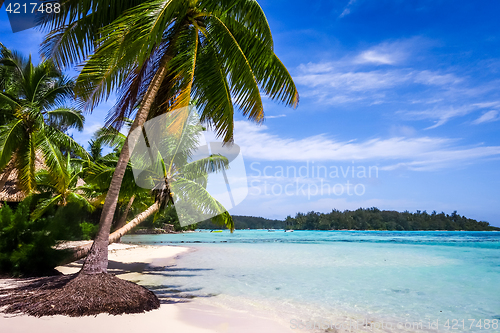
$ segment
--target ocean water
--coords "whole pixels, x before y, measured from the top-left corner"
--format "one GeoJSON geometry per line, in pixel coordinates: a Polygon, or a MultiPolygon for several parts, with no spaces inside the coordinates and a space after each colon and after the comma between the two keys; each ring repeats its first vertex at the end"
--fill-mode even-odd
{"type": "Polygon", "coordinates": [[[437,327],[440,331],[465,331],[500,332],[500,232],[391,232],[369,231],[299,231],[291,232],[259,230],[237,230],[232,234],[226,231],[221,233],[199,232],[181,234],[125,236],[123,242],[162,245],[183,245],[196,249],[176,259],[175,266],[165,267],[165,274],[156,276],[154,284],[163,285],[181,297],[198,297],[200,301],[216,306],[234,309],[259,311],[297,330],[324,332],[326,328],[348,323],[353,331],[428,331],[437,327]],[[327,325],[317,331],[315,324],[327,325]]]}

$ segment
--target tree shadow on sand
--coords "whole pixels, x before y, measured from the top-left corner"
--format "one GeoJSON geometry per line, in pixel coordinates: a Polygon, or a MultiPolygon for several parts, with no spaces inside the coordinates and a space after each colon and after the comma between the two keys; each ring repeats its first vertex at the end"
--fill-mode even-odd
{"type": "MultiPolygon", "coordinates": [[[[46,277],[25,279],[12,279],[14,286],[0,288],[0,312],[11,314],[26,314],[39,317],[54,315],[82,316],[106,313],[115,315],[127,313],[140,313],[158,308],[162,304],[184,303],[198,297],[211,297],[216,295],[200,293],[201,288],[184,288],[178,285],[157,285],[141,286],[135,283],[142,281],[129,281],[121,279],[115,276],[131,273],[139,273],[145,276],[150,275],[167,277],[191,277],[198,276],[194,272],[207,270],[211,269],[183,268],[178,268],[174,266],[160,267],[149,266],[144,263],[126,263],[109,261],[110,274],[83,275],[79,273],[46,277]]],[[[75,269],[79,264],[72,264],[75,269]]]]}

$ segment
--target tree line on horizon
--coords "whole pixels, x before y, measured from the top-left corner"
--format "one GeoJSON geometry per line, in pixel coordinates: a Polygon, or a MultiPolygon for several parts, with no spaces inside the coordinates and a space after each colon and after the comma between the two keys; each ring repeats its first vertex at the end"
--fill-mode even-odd
{"type": "MultiPolygon", "coordinates": [[[[453,231],[457,230],[472,231],[500,231],[500,228],[492,226],[487,222],[474,220],[460,215],[455,210],[452,214],[438,213],[434,211],[430,214],[425,211],[418,210],[414,213],[407,211],[402,212],[383,210],[373,207],[371,208],[360,208],[354,211],[348,210],[342,211],[335,209],[328,213],[312,212],[304,213],[297,213],[294,217],[288,216],[284,220],[270,219],[259,217],[232,215],[236,229],[282,229],[305,230],[377,230],[400,231],[419,231],[442,230],[453,231]]],[[[219,229],[209,221],[198,222],[198,229],[219,229]]]]}

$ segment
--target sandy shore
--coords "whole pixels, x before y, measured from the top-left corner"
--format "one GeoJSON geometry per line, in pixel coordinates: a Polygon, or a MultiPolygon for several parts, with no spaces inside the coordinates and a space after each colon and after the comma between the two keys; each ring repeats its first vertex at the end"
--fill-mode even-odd
{"type": "MultiPolygon", "coordinates": [[[[196,299],[189,300],[161,298],[162,304],[160,309],[141,314],[114,316],[103,314],[93,317],[72,318],[63,316],[57,316],[38,318],[23,315],[11,316],[0,314],[0,332],[17,333],[56,333],[61,332],[68,333],[104,333],[115,332],[126,333],[163,330],[178,333],[248,333],[252,332],[267,333],[281,333],[294,331],[270,319],[257,316],[251,313],[234,311],[205,305],[197,303],[196,299]]],[[[109,259],[109,272],[114,274],[123,279],[140,283],[146,281],[148,285],[160,285],[164,277],[153,274],[165,267],[174,265],[176,257],[190,250],[190,248],[174,246],[141,246],[121,244],[114,244],[110,246],[109,259]]],[[[68,274],[76,272],[80,269],[82,262],[79,262],[56,268],[63,273],[68,274]]],[[[0,288],[15,285],[17,281],[10,279],[0,280],[0,288]]]]}

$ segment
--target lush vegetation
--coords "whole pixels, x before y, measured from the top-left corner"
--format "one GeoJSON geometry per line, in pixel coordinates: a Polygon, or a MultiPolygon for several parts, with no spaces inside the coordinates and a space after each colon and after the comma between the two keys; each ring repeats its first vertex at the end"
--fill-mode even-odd
{"type": "Polygon", "coordinates": [[[53,274],[53,269],[57,264],[66,254],[62,251],[57,251],[53,247],[56,243],[55,234],[50,232],[51,226],[50,219],[44,218],[35,220],[30,218],[30,200],[25,200],[13,211],[9,206],[5,206],[0,209],[0,273],[8,274],[12,276],[31,276],[53,274]]]}
{"type": "MultiPolygon", "coordinates": [[[[399,230],[404,231],[427,230],[448,230],[452,231],[456,230],[477,231],[500,231],[500,228],[490,226],[488,222],[473,220],[460,215],[455,211],[450,215],[443,212],[438,213],[434,211],[430,214],[425,211],[418,211],[414,213],[407,212],[386,211],[375,208],[363,209],[361,208],[354,211],[346,210],[345,211],[333,210],[329,213],[310,212],[306,213],[298,213],[293,217],[289,216],[284,220],[271,220],[260,217],[240,216],[233,216],[236,229],[280,229],[311,230],[399,230]]],[[[218,228],[209,221],[205,221],[198,224],[198,228],[205,229],[214,229],[218,228]]]]}
{"type": "MultiPolygon", "coordinates": [[[[92,237],[99,225],[92,245],[72,252],[71,260],[87,256],[81,272],[63,287],[46,292],[34,305],[19,297],[14,300],[14,308],[37,316],[59,314],[133,313],[159,307],[160,302],[154,294],[107,274],[108,246],[136,226],[148,220],[152,223],[176,220],[171,211],[161,212],[176,202],[176,209],[184,224],[210,216],[212,221],[234,230],[233,219],[222,205],[207,192],[207,174],[227,168],[228,160],[222,156],[207,156],[196,161],[187,148],[168,161],[159,152],[149,153],[159,143],[147,135],[146,122],[188,107],[193,101],[197,101],[198,119],[213,130],[225,143],[232,142],[235,111],[256,123],[264,120],[262,95],[290,106],[298,105],[298,93],[290,74],[274,52],[274,45],[269,25],[262,9],[255,0],[220,1],[208,0],[142,0],[122,1],[98,0],[60,0],[60,11],[45,12],[37,22],[47,33],[41,47],[42,63],[37,65],[0,45],[0,181],[2,190],[8,182],[15,184],[22,194],[10,201],[16,201],[24,196],[31,200],[29,205],[23,202],[14,213],[5,205],[0,241],[6,244],[1,270],[17,275],[15,268],[26,264],[37,255],[51,255],[55,240],[92,237]],[[83,111],[71,106],[76,105],[90,111],[113,94],[118,96],[116,105],[108,112],[106,127],[91,140],[89,153],[73,140],[67,129],[82,130],[84,123],[83,111]],[[148,146],[140,151],[143,161],[155,159],[149,168],[141,168],[143,180],[155,186],[138,188],[135,179],[129,181],[138,161],[129,161],[140,134],[148,146]],[[76,65],[82,70],[74,81],[65,77],[62,70],[76,65]],[[10,231],[28,227],[18,243],[9,242],[10,231]],[[127,136],[118,134],[124,124],[130,124],[127,136]],[[114,150],[103,157],[102,144],[114,150]],[[123,292],[124,297],[115,297],[118,285],[123,292]]],[[[159,131],[170,131],[171,137],[183,138],[192,143],[185,131],[189,124],[189,115],[159,131]]],[[[46,260],[49,268],[55,262],[46,260]]]]}
{"type": "MultiPolygon", "coordinates": [[[[285,222],[281,220],[266,219],[262,217],[244,216],[232,215],[236,229],[285,229],[285,222]]],[[[220,229],[220,226],[214,224],[209,220],[205,220],[197,224],[197,228],[202,229],[220,229]]]]}
{"type": "MultiPolygon", "coordinates": [[[[37,65],[0,44],[0,182],[2,190],[13,174],[15,181],[13,186],[22,192],[26,199],[19,204],[15,202],[3,203],[1,210],[2,219],[0,225],[0,273],[16,276],[54,273],[53,269],[66,254],[54,249],[58,241],[91,240],[97,236],[104,203],[127,138],[112,126],[99,129],[89,143],[88,152],[69,136],[69,129],[83,130],[85,120],[80,110],[64,104],[76,104],[72,99],[74,92],[74,82],[63,75],[49,59],[37,65]]],[[[119,189],[117,208],[113,213],[113,229],[127,231],[143,222],[150,226],[161,226],[166,223],[174,225],[176,230],[189,230],[194,226],[181,227],[173,203],[173,191],[177,192],[176,199],[188,203],[193,211],[214,211],[213,222],[233,228],[231,216],[225,210],[206,190],[206,173],[208,169],[216,172],[228,167],[228,159],[216,154],[191,162],[190,158],[204,128],[199,123],[199,114],[190,111],[187,116],[180,115],[184,123],[181,129],[156,145],[162,146],[172,160],[164,160],[160,155],[144,172],[147,176],[142,182],[149,182],[146,188],[138,186],[132,170],[132,161],[128,161],[122,177],[125,181],[119,189]]],[[[140,156],[135,158],[136,167],[144,168],[144,160],[140,156]]],[[[133,120],[123,119],[124,123],[132,126],[133,120]]]]}
{"type": "Polygon", "coordinates": [[[359,230],[400,230],[404,231],[421,230],[465,230],[469,231],[500,230],[500,228],[490,226],[488,222],[481,222],[461,216],[455,211],[450,215],[443,212],[439,213],[433,212],[429,214],[425,211],[418,211],[414,213],[407,212],[383,211],[376,208],[364,209],[360,209],[353,211],[347,210],[343,212],[336,210],[326,214],[314,212],[310,212],[306,214],[299,213],[293,218],[289,216],[284,220],[287,228],[306,230],[338,230],[342,229],[359,230]]]}
{"type": "MultiPolygon", "coordinates": [[[[45,15],[42,24],[51,30],[42,46],[42,52],[62,66],[85,62],[76,82],[75,92],[92,109],[114,91],[118,91],[118,102],[108,115],[109,123],[119,129],[127,117],[134,117],[128,135],[144,125],[146,121],[155,117],[189,105],[192,98],[197,100],[201,120],[212,127],[218,136],[226,142],[233,141],[234,112],[239,111],[250,120],[261,122],[264,118],[262,94],[291,106],[298,105],[298,93],[290,74],[276,55],[268,22],[259,4],[253,0],[230,1],[203,0],[199,1],[174,0],[170,1],[123,1],[119,3],[103,0],[86,0],[82,1],[63,1],[61,12],[45,15]]],[[[126,143],[121,150],[103,205],[98,235],[82,271],[87,273],[106,272],[107,260],[105,256],[117,202],[132,148],[126,143]]],[[[223,214],[219,219],[231,224],[229,214],[223,214]]],[[[153,212],[157,208],[151,205],[145,212],[153,212]]]]}

